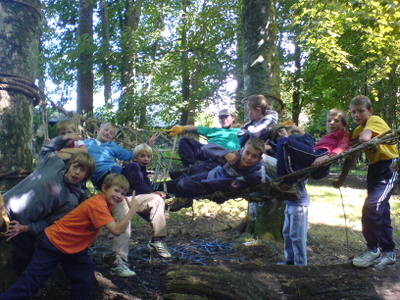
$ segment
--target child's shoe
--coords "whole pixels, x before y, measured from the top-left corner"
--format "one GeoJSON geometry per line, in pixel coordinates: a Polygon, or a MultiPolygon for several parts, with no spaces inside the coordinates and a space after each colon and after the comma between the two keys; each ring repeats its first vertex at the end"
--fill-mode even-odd
{"type": "Polygon", "coordinates": [[[379,270],[383,270],[387,265],[392,265],[396,263],[396,254],[393,252],[383,252],[381,257],[374,265],[375,268],[379,270]]]}
{"type": "Polygon", "coordinates": [[[115,275],[121,277],[128,277],[135,276],[136,274],[134,271],[129,268],[126,262],[120,262],[112,268],[111,272],[115,275]]]}
{"type": "Polygon", "coordinates": [[[169,210],[169,211],[174,212],[178,211],[182,208],[186,208],[192,206],[193,202],[193,199],[189,198],[182,198],[176,197],[178,198],[170,198],[166,200],[166,204],[169,210]]]}
{"type": "Polygon", "coordinates": [[[167,247],[163,241],[159,240],[155,241],[151,241],[148,243],[148,247],[150,251],[155,250],[159,256],[163,257],[164,258],[171,258],[171,255],[167,247]]]}
{"type": "Polygon", "coordinates": [[[381,252],[379,248],[377,248],[376,251],[370,250],[368,250],[362,254],[353,258],[352,262],[354,266],[362,268],[366,268],[375,264],[375,263],[379,263],[381,255],[381,252]]]}

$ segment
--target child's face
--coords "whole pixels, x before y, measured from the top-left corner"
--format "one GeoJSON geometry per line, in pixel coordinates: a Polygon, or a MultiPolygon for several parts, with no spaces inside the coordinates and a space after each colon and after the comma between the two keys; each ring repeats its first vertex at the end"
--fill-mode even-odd
{"type": "Polygon", "coordinates": [[[360,125],[365,125],[367,121],[372,114],[372,109],[366,109],[368,108],[364,105],[360,104],[358,105],[351,105],[350,110],[351,115],[354,122],[360,125]]]}
{"type": "Polygon", "coordinates": [[[342,120],[341,116],[339,115],[334,116],[330,115],[327,120],[327,128],[328,132],[332,132],[334,131],[343,129],[345,127],[342,120]]]}
{"type": "Polygon", "coordinates": [[[281,127],[283,128],[279,128],[277,131],[276,141],[277,141],[281,138],[284,137],[288,137],[289,135],[287,130],[285,129],[287,128],[281,127]]]}
{"type": "Polygon", "coordinates": [[[63,136],[67,134],[72,134],[76,133],[75,129],[71,127],[69,128],[63,128],[59,130],[58,134],[59,136],[63,136]]]}
{"type": "Polygon", "coordinates": [[[250,120],[255,121],[259,121],[263,116],[262,111],[261,113],[261,108],[257,108],[249,107],[248,115],[250,120]]]}
{"type": "Polygon", "coordinates": [[[247,144],[243,150],[241,157],[240,165],[243,167],[250,167],[254,165],[260,161],[262,157],[262,153],[258,150],[256,149],[252,146],[248,144],[247,144]]]}
{"type": "Polygon", "coordinates": [[[105,185],[102,186],[102,191],[108,204],[112,207],[113,207],[122,202],[127,192],[125,189],[118,185],[112,185],[108,188],[107,189],[105,185]]]}
{"type": "Polygon", "coordinates": [[[222,128],[228,129],[232,127],[232,126],[235,122],[235,117],[231,115],[222,115],[220,116],[219,117],[219,121],[221,125],[222,128]]]}
{"type": "Polygon", "coordinates": [[[137,155],[135,155],[134,161],[135,161],[142,166],[147,166],[150,162],[152,158],[152,153],[148,152],[142,152],[137,155]]]}
{"type": "Polygon", "coordinates": [[[88,172],[87,167],[81,166],[79,163],[75,162],[76,163],[71,163],[71,164],[66,173],[64,177],[65,181],[70,184],[77,184],[81,182],[86,179],[87,175],[88,172]]]}
{"type": "Polygon", "coordinates": [[[99,129],[97,136],[97,140],[100,142],[110,142],[114,139],[116,132],[116,128],[110,124],[106,124],[105,126],[99,129]]]}

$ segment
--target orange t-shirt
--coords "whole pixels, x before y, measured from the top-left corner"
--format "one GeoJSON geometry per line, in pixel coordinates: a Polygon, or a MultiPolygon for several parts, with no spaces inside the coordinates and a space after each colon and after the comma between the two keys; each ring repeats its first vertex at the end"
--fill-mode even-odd
{"type": "Polygon", "coordinates": [[[72,254],[80,252],[89,247],[94,241],[100,228],[114,221],[114,220],[111,214],[111,210],[106,201],[103,194],[98,194],[86,200],[66,215],[44,230],[47,237],[52,244],[60,251],[67,254],[72,254]]]}

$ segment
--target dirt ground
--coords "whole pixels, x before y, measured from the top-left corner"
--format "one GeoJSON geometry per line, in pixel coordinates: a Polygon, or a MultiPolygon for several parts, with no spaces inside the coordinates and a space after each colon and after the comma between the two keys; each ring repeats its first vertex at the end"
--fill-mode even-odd
{"type": "MultiPolygon", "coordinates": [[[[176,213],[170,213],[168,217],[169,234],[166,240],[173,257],[167,260],[155,256],[151,258],[146,246],[149,236],[149,225],[139,218],[135,219],[129,263],[138,275],[130,278],[119,278],[111,275],[107,261],[107,247],[97,247],[94,251],[98,267],[97,278],[101,289],[96,299],[163,299],[166,292],[165,283],[166,274],[170,266],[185,266],[189,265],[208,266],[223,266],[235,268],[251,264],[264,269],[264,275],[272,276],[281,283],[276,298],[281,299],[400,299],[400,274],[398,265],[379,271],[374,269],[360,270],[351,266],[350,262],[353,255],[364,250],[361,232],[351,231],[352,237],[359,242],[344,241],[344,228],[331,228],[325,233],[324,224],[311,224],[309,230],[308,249],[309,267],[276,266],[275,262],[282,260],[282,244],[278,242],[257,241],[236,231],[236,227],[244,218],[246,202],[231,200],[221,206],[203,205],[200,201],[196,201],[193,209],[189,208],[176,213]],[[236,217],[232,217],[232,208],[237,209],[236,217]]],[[[347,181],[348,186],[360,188],[365,184],[363,178],[354,177],[347,181]]],[[[102,246],[108,239],[103,237],[102,246]]],[[[327,184],[327,180],[318,184],[327,184]]],[[[218,299],[213,297],[200,299],[218,299]]],[[[270,300],[276,297],[270,296],[270,300]]]]}

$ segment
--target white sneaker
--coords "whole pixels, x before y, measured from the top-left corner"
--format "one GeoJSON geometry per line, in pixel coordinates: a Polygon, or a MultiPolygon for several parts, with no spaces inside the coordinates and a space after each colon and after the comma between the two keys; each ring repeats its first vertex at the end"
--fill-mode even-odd
{"type": "Polygon", "coordinates": [[[387,265],[392,265],[396,263],[396,254],[393,252],[384,252],[381,257],[379,261],[377,261],[374,265],[375,268],[379,270],[383,270],[387,265]]]}
{"type": "Polygon", "coordinates": [[[362,254],[358,256],[354,257],[352,262],[354,266],[362,268],[366,268],[373,265],[380,260],[381,252],[379,248],[378,248],[376,252],[374,252],[370,250],[368,250],[362,254]]]}
{"type": "Polygon", "coordinates": [[[157,241],[151,242],[151,240],[148,244],[148,249],[149,247],[150,251],[155,250],[158,254],[160,256],[164,258],[171,258],[171,255],[167,247],[163,241],[157,241]]]}
{"type": "Polygon", "coordinates": [[[134,276],[137,274],[132,270],[130,269],[126,263],[119,263],[119,264],[112,268],[112,273],[117,276],[122,277],[129,277],[134,276]]]}

